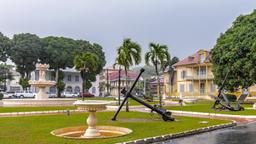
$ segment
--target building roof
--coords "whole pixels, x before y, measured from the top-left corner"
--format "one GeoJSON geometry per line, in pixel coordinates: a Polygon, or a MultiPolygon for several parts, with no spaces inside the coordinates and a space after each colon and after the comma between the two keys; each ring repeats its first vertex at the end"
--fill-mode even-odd
{"type": "MultiPolygon", "coordinates": [[[[108,74],[110,82],[111,81],[118,80],[119,76],[119,71],[112,71],[112,72],[108,74]]],[[[128,77],[126,78],[129,80],[135,80],[138,75],[137,73],[130,71],[128,71],[127,74],[128,77]]],[[[121,79],[125,79],[125,71],[121,71],[121,75],[120,73],[121,79]]]]}
{"type": "Polygon", "coordinates": [[[198,51],[194,54],[183,59],[175,64],[174,63],[174,67],[184,65],[194,64],[198,64],[199,62],[199,54],[205,53],[206,55],[205,59],[203,63],[208,63],[209,61],[209,56],[210,52],[205,50],[200,50],[198,51]]]}

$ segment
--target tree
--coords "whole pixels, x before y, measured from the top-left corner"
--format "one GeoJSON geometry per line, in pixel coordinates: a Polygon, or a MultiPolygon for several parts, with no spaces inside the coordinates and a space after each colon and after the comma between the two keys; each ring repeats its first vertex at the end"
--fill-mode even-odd
{"type": "Polygon", "coordinates": [[[15,34],[12,41],[12,45],[10,49],[10,58],[16,65],[16,70],[21,74],[21,78],[31,79],[30,78],[30,73],[35,70],[36,67],[35,66],[38,61],[41,49],[42,49],[42,44],[40,38],[34,34],[24,33],[20,33],[22,34],[15,34]]]}
{"type": "Polygon", "coordinates": [[[89,42],[84,40],[77,40],[78,46],[75,51],[75,55],[82,53],[89,52],[94,54],[98,56],[98,66],[95,72],[97,74],[99,74],[102,70],[106,63],[105,57],[105,53],[103,52],[102,48],[99,44],[95,43],[90,44],[92,43],[89,42]]]}
{"type": "MultiPolygon", "coordinates": [[[[117,54],[116,63],[124,67],[126,80],[126,89],[128,89],[128,80],[127,82],[128,75],[128,71],[130,67],[130,66],[137,65],[141,62],[141,48],[139,44],[135,42],[134,43],[131,39],[127,38],[126,40],[125,38],[122,44],[117,50],[117,54]]],[[[129,111],[128,107],[128,103],[127,101],[126,110],[127,111],[129,111]]]]}
{"type": "Polygon", "coordinates": [[[74,66],[73,63],[75,49],[79,46],[78,45],[76,41],[72,39],[63,37],[58,37],[48,36],[50,37],[43,38],[43,49],[39,58],[41,63],[47,63],[50,65],[50,69],[54,69],[55,73],[55,77],[57,85],[57,96],[60,97],[61,92],[60,94],[61,89],[60,89],[63,85],[61,81],[63,81],[64,77],[63,76],[61,80],[59,77],[60,69],[64,69],[68,67],[71,68],[74,66]]]}
{"type": "MultiPolygon", "coordinates": [[[[75,56],[74,61],[75,68],[80,71],[82,79],[83,79],[82,90],[83,93],[86,92],[86,94],[91,86],[91,82],[96,80],[95,78],[95,74],[97,70],[99,63],[98,64],[99,59],[97,55],[94,54],[89,52],[85,52],[85,53],[78,55],[75,56]]],[[[84,97],[83,98],[84,100],[84,97]]]]}
{"type": "Polygon", "coordinates": [[[211,57],[210,61],[212,62],[213,66],[212,71],[214,75],[214,82],[219,86],[221,86],[226,75],[228,73],[226,82],[224,85],[225,90],[233,91],[237,90],[239,87],[243,88],[247,88],[254,84],[256,79],[256,67],[255,69],[256,61],[256,24],[255,26],[256,20],[256,9],[254,12],[250,14],[246,15],[242,15],[237,18],[233,23],[233,24],[225,33],[220,35],[220,36],[217,40],[216,44],[210,53],[211,57]]]}
{"type": "Polygon", "coordinates": [[[174,82],[174,74],[175,72],[173,66],[175,63],[179,62],[179,58],[177,57],[173,57],[173,58],[168,61],[167,61],[163,67],[163,71],[167,69],[165,68],[168,68],[167,71],[169,75],[169,84],[170,84],[172,88],[171,87],[171,92],[173,90],[174,82]]]}
{"type": "Polygon", "coordinates": [[[149,50],[145,55],[145,59],[146,65],[154,64],[152,65],[154,65],[157,78],[158,84],[159,103],[160,107],[162,107],[162,97],[160,87],[160,82],[159,73],[160,69],[162,69],[164,65],[168,60],[169,62],[170,56],[168,51],[168,47],[166,45],[162,45],[154,43],[150,43],[149,46],[149,50]]]}
{"type": "Polygon", "coordinates": [[[4,64],[0,64],[0,83],[4,83],[3,88],[5,92],[6,90],[6,84],[7,80],[13,80],[13,76],[10,70],[11,70],[11,66],[4,64]]]}
{"type": "Polygon", "coordinates": [[[29,88],[31,85],[29,83],[29,79],[27,78],[20,78],[19,83],[22,87],[23,91],[26,91],[28,87],[29,88]]]}
{"type": "Polygon", "coordinates": [[[8,56],[8,52],[11,46],[11,42],[9,38],[5,36],[0,32],[0,61],[6,62],[8,56]]]}

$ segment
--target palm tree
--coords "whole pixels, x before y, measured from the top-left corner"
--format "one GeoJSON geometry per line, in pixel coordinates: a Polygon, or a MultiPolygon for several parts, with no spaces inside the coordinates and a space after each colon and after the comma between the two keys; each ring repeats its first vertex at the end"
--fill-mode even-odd
{"type": "Polygon", "coordinates": [[[160,107],[162,107],[162,97],[160,87],[159,69],[161,68],[162,69],[165,63],[170,60],[170,55],[168,51],[168,47],[166,45],[162,45],[154,43],[150,43],[149,46],[149,53],[148,51],[145,55],[145,61],[146,65],[154,64],[152,65],[154,65],[157,78],[158,84],[159,103],[160,107]]]}
{"type": "Polygon", "coordinates": [[[163,67],[163,71],[167,68],[168,68],[167,71],[169,75],[169,83],[171,86],[171,94],[173,92],[174,78],[174,70],[173,65],[178,62],[179,62],[179,58],[178,57],[174,57],[172,58],[168,61],[167,61],[163,67]]]}
{"type": "MultiPolygon", "coordinates": [[[[126,89],[128,89],[128,80],[127,82],[128,75],[128,71],[130,67],[130,66],[137,65],[141,62],[141,48],[139,44],[135,42],[131,41],[131,39],[127,38],[126,40],[125,38],[121,46],[117,49],[117,53],[116,64],[123,66],[124,68],[126,80],[125,81],[126,85],[126,89]]],[[[127,101],[126,110],[127,111],[129,111],[128,107],[128,103],[127,101]]]]}
{"type": "MultiPolygon", "coordinates": [[[[85,53],[78,55],[77,54],[74,58],[74,64],[76,69],[79,70],[83,81],[82,84],[82,92],[88,92],[88,88],[90,85],[91,84],[87,83],[88,77],[89,76],[94,73],[97,69],[99,65],[98,62],[98,56],[90,52],[85,52],[85,53]]],[[[83,99],[84,101],[84,96],[82,93],[83,99]]]]}

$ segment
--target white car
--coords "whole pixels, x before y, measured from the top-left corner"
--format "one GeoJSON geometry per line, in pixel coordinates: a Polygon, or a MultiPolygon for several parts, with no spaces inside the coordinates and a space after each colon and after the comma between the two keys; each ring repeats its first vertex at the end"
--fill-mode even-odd
{"type": "Polygon", "coordinates": [[[16,93],[15,96],[19,98],[34,98],[36,95],[36,93],[28,92],[23,92],[19,93],[16,93]]]}
{"type": "Polygon", "coordinates": [[[72,97],[72,98],[80,96],[79,95],[79,93],[75,93],[65,92],[63,94],[64,97],[72,97]]]}
{"type": "Polygon", "coordinates": [[[4,95],[3,99],[4,98],[6,99],[9,98],[14,98],[15,97],[15,93],[13,92],[7,92],[3,93],[4,95]]]}

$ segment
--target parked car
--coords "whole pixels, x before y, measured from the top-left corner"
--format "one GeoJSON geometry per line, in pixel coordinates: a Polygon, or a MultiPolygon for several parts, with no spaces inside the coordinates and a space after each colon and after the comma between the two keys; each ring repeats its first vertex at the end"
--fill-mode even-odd
{"type": "Polygon", "coordinates": [[[34,98],[36,95],[36,93],[28,92],[23,92],[19,93],[15,93],[15,96],[18,98],[34,98]]]}
{"type": "Polygon", "coordinates": [[[87,93],[83,93],[81,92],[79,96],[80,97],[94,97],[94,95],[88,92],[87,93]]]}
{"type": "Polygon", "coordinates": [[[2,97],[6,99],[9,98],[15,98],[15,92],[4,92],[3,95],[4,93],[4,97],[2,97]]]}
{"type": "Polygon", "coordinates": [[[57,97],[57,94],[55,93],[51,93],[47,92],[49,98],[53,98],[57,97]]]}
{"type": "Polygon", "coordinates": [[[71,98],[72,96],[72,98],[77,97],[79,97],[79,93],[76,93],[64,92],[63,95],[65,97],[71,98]]]}

